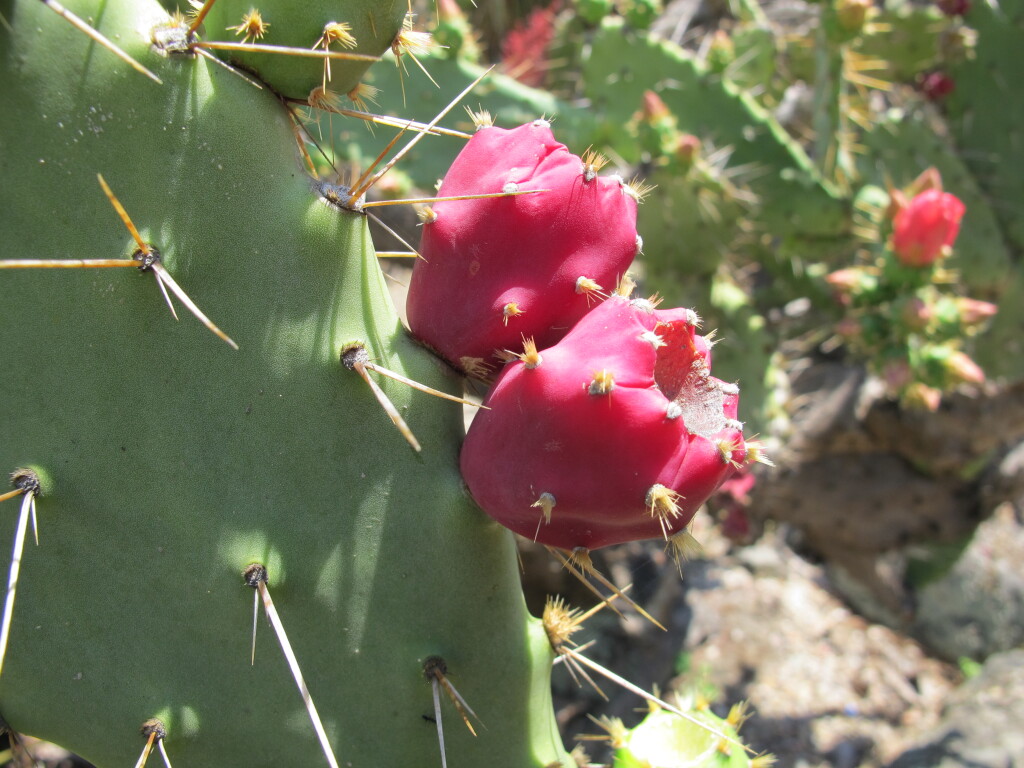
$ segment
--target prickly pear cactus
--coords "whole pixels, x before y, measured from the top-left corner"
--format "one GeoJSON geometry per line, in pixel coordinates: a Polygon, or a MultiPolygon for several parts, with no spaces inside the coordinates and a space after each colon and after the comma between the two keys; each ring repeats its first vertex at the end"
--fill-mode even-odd
{"type": "Polygon", "coordinates": [[[694,719],[685,720],[659,707],[652,707],[646,716],[636,727],[629,729],[618,718],[604,718],[597,723],[607,732],[607,739],[614,749],[613,768],[770,768],[774,763],[774,757],[768,754],[751,757],[740,742],[738,732],[747,714],[744,704],[734,706],[725,718],[718,717],[703,701],[685,701],[694,719]]]}
{"type": "MultiPolygon", "coordinates": [[[[12,728],[58,742],[101,766],[133,764],[146,740],[138,730],[150,717],[161,720],[161,745],[179,765],[318,765],[328,761],[281,649],[261,615],[252,664],[253,595],[271,595],[336,761],[351,766],[431,765],[440,761],[434,707],[440,680],[447,755],[456,765],[543,766],[568,761],[552,717],[548,679],[553,652],[538,622],[524,609],[511,535],[469,503],[455,456],[463,425],[460,408],[383,379],[380,384],[423,445],[417,454],[394,429],[361,376],[341,363],[341,351],[362,345],[366,360],[450,392],[456,382],[435,358],[406,337],[389,302],[364,214],[337,206],[346,196],[307,175],[287,108],[270,87],[258,88],[259,55],[246,60],[249,80],[199,52],[184,22],[145,0],[69,1],[67,9],[114,42],[154,76],[147,77],[75,27],[53,2],[0,3],[7,24],[0,25],[0,260],[125,260],[132,268],[0,269],[0,325],[9,356],[0,373],[0,470],[41,469],[37,508],[40,544],[26,543],[0,685],[0,712],[12,728]],[[443,693],[453,685],[483,723],[474,737],[443,693]],[[173,280],[208,321],[180,306],[176,323],[160,294],[173,280]],[[139,233],[136,241],[103,190],[98,173],[139,233]],[[264,565],[267,582],[241,576],[252,564],[264,565]],[[152,38],[177,40],[159,51],[152,38]]],[[[290,45],[316,45],[289,38],[274,5],[314,16],[312,4],[261,5],[263,20],[290,45]]],[[[237,20],[224,9],[205,21],[203,41],[242,39],[221,27],[241,24],[244,7],[237,20]]],[[[391,40],[400,28],[404,2],[374,20],[378,40],[391,40]]],[[[367,12],[345,4],[307,24],[312,33],[367,12]]],[[[18,501],[0,504],[5,553],[15,533],[18,501]]],[[[311,59],[307,82],[319,83],[322,59],[311,59]]],[[[345,61],[334,61],[333,76],[343,82],[345,61]]]]}

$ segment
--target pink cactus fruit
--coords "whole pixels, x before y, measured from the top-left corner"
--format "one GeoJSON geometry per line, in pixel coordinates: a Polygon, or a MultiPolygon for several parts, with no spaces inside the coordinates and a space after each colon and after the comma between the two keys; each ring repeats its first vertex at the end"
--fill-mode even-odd
{"type": "Polygon", "coordinates": [[[440,197],[511,191],[548,190],[534,194],[438,202],[423,227],[420,258],[416,261],[408,295],[407,312],[411,332],[462,371],[483,378],[499,361],[494,352],[519,347],[523,337],[533,337],[542,349],[555,343],[585,314],[615,288],[637,252],[636,211],[638,194],[618,176],[597,176],[598,163],[582,160],[554,139],[547,121],[540,120],[509,130],[491,126],[480,128],[454,161],[439,190],[440,197]]]}
{"type": "Polygon", "coordinates": [[[710,343],[696,332],[697,315],[686,309],[656,310],[651,302],[613,296],[590,312],[556,345],[537,354],[530,349],[500,375],[486,401],[491,410],[481,411],[472,423],[461,453],[461,469],[472,496],[491,517],[521,535],[567,550],[597,548],[628,541],[659,537],[670,539],[688,524],[700,505],[738,468],[757,455],[755,444],[746,444],[737,420],[738,388],[710,375],[710,343]]]}
{"type": "Polygon", "coordinates": [[[925,267],[936,261],[951,247],[959,232],[960,222],[965,210],[964,204],[954,195],[935,189],[928,189],[912,198],[907,205],[896,213],[893,223],[892,247],[899,261],[907,267],[925,267]]]}

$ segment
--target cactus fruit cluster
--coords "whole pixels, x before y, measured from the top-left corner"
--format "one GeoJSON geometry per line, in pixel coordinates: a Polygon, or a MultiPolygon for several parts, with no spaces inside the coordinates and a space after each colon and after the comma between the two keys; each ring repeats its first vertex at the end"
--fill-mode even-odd
{"type": "Polygon", "coordinates": [[[965,342],[983,330],[998,309],[993,303],[951,293],[948,285],[955,280],[944,265],[951,256],[966,206],[954,195],[943,191],[940,174],[934,168],[924,172],[906,191],[892,190],[886,212],[891,234],[887,243],[862,264],[834,271],[825,277],[844,313],[836,328],[850,347],[865,357],[890,390],[905,405],[937,410],[943,394],[963,384],[978,385],[985,381],[985,373],[963,349],[965,342]]]}
{"type": "Polygon", "coordinates": [[[739,388],[710,376],[710,340],[696,334],[698,316],[690,309],[657,310],[651,301],[629,299],[633,286],[626,273],[641,245],[634,223],[643,186],[599,173],[606,160],[591,153],[580,159],[555,140],[548,122],[539,119],[510,130],[493,127],[487,115],[473,116],[478,128],[438,187],[438,203],[422,211],[423,239],[410,284],[407,305],[411,332],[462,372],[485,379],[499,363],[505,365],[471,429],[461,452],[461,469],[472,496],[491,517],[523,536],[573,553],[661,535],[678,554],[686,550],[686,526],[712,492],[738,468],[761,455],[756,444],[746,446],[737,414],[739,388]]]}

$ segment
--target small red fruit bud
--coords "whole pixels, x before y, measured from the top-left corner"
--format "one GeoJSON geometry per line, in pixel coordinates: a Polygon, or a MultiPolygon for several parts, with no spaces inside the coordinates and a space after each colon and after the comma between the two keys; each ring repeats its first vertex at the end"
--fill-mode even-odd
{"type": "Polygon", "coordinates": [[[984,372],[977,363],[962,351],[954,351],[944,362],[946,370],[951,380],[957,383],[982,384],[986,378],[984,372]]]}
{"type": "Polygon", "coordinates": [[[892,248],[901,263],[911,267],[925,267],[936,261],[955,241],[965,209],[964,204],[952,194],[930,189],[914,197],[907,206],[896,214],[893,225],[892,248]]]}
{"type": "Polygon", "coordinates": [[[933,387],[926,385],[921,382],[914,382],[907,387],[902,396],[901,401],[904,406],[914,409],[921,409],[933,412],[937,411],[940,405],[942,396],[941,391],[933,387]]]}
{"type": "Polygon", "coordinates": [[[943,72],[934,71],[924,75],[920,78],[919,85],[922,92],[927,99],[934,102],[940,101],[955,90],[955,81],[943,72]]]}
{"type": "Polygon", "coordinates": [[[642,107],[641,116],[644,121],[652,124],[671,117],[671,112],[660,96],[655,92],[651,90],[645,90],[642,97],[642,107]]]}
{"type": "Polygon", "coordinates": [[[701,140],[697,136],[690,134],[685,134],[679,137],[677,148],[677,156],[679,160],[688,165],[693,163],[699,156],[702,146],[701,140]]]}
{"type": "Polygon", "coordinates": [[[937,7],[947,16],[961,16],[967,13],[970,8],[970,0],[936,0],[937,7]]]}
{"type": "Polygon", "coordinates": [[[925,301],[918,297],[914,296],[906,300],[903,304],[901,312],[901,317],[906,326],[910,329],[916,331],[920,331],[926,328],[934,317],[934,311],[925,301]]]}
{"type": "Polygon", "coordinates": [[[975,328],[982,325],[997,313],[998,309],[997,305],[985,301],[964,297],[959,297],[954,300],[962,323],[969,328],[975,328]]]}
{"type": "Polygon", "coordinates": [[[835,299],[844,306],[851,304],[851,298],[855,297],[866,291],[874,289],[877,285],[877,279],[860,268],[853,267],[837,270],[825,276],[825,280],[832,287],[835,299]]]}
{"type": "Polygon", "coordinates": [[[736,49],[731,37],[725,30],[719,29],[712,36],[707,56],[707,64],[714,72],[721,72],[736,59],[736,49]]]}
{"type": "Polygon", "coordinates": [[[437,9],[439,19],[447,21],[453,19],[464,19],[465,15],[455,0],[438,0],[437,9]]]}
{"type": "Polygon", "coordinates": [[[848,293],[855,289],[859,283],[859,277],[860,271],[853,268],[845,268],[833,272],[827,275],[825,279],[833,288],[842,293],[848,293]]]}

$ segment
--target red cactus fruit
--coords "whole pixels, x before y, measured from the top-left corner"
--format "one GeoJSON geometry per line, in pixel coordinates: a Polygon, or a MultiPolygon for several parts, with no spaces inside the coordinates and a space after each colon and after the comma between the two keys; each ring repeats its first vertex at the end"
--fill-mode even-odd
{"type": "Polygon", "coordinates": [[[893,223],[892,247],[902,265],[914,267],[924,267],[933,263],[951,247],[959,232],[960,222],[965,210],[964,204],[954,195],[934,189],[929,189],[917,195],[896,214],[893,223]]]}
{"type": "Polygon", "coordinates": [[[650,302],[613,296],[590,312],[556,345],[537,353],[529,343],[520,360],[509,365],[496,382],[485,403],[491,408],[476,415],[461,452],[461,472],[475,500],[491,517],[517,533],[561,549],[593,549],[627,541],[659,537],[670,539],[688,524],[700,505],[739,467],[758,456],[756,444],[745,444],[737,414],[738,388],[710,376],[710,343],[696,332],[696,314],[686,309],[656,310],[650,302]]]}
{"type": "Polygon", "coordinates": [[[547,122],[540,120],[509,130],[491,126],[480,128],[454,161],[439,190],[441,197],[510,191],[548,190],[535,194],[437,202],[422,229],[421,260],[416,261],[407,299],[408,320],[412,333],[461,370],[483,378],[501,360],[494,352],[519,347],[524,336],[533,337],[541,348],[554,344],[592,307],[613,290],[637,253],[636,213],[637,193],[618,176],[598,176],[599,162],[579,158],[554,139],[547,122]]]}

